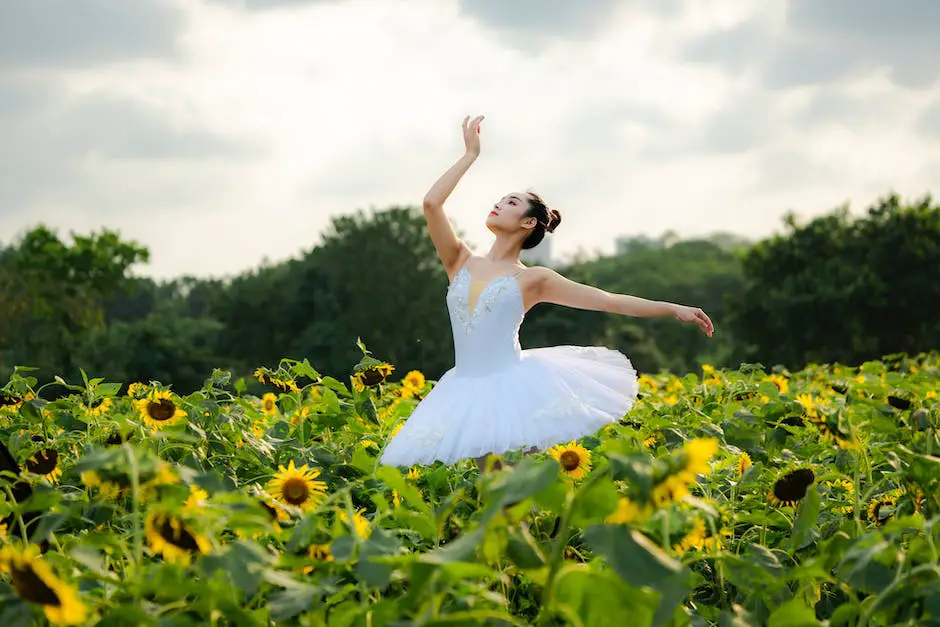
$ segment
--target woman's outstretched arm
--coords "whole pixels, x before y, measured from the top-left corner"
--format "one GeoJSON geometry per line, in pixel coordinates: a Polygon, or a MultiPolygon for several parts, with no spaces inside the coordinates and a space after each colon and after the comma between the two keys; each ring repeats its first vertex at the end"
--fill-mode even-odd
{"type": "Polygon", "coordinates": [[[463,120],[462,127],[466,151],[464,155],[455,163],[437,180],[424,197],[423,208],[430,235],[439,257],[451,279],[469,254],[469,248],[456,235],[448,218],[443,209],[444,203],[453,191],[459,181],[480,154],[479,125],[484,116],[477,116],[471,123],[468,116],[463,120]]]}
{"type": "Polygon", "coordinates": [[[547,268],[533,268],[536,277],[533,284],[537,302],[557,304],[574,308],[605,312],[636,317],[672,317],[679,321],[697,324],[710,338],[714,331],[713,323],[701,309],[662,301],[654,301],[628,295],[610,293],[597,288],[572,281],[547,268]]]}

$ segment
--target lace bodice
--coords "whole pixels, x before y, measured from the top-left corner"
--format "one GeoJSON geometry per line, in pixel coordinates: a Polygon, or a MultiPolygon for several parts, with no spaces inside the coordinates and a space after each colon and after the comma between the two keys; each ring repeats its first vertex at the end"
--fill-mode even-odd
{"type": "Polygon", "coordinates": [[[455,370],[463,375],[483,375],[520,361],[521,351],[518,335],[525,313],[518,277],[525,269],[497,277],[488,282],[480,293],[471,312],[470,307],[470,293],[471,275],[465,264],[457,273],[447,290],[446,300],[450,316],[455,348],[455,370]]]}

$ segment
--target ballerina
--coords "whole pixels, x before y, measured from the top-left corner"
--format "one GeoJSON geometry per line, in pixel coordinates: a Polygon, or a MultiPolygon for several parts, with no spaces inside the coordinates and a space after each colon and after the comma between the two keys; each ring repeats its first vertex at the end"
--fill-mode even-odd
{"type": "Polygon", "coordinates": [[[527,267],[519,261],[520,250],[533,248],[561,223],[561,215],[533,192],[507,194],[488,213],[485,223],[496,239],[486,256],[476,256],[455,233],[443,209],[445,201],[480,153],[480,125],[483,115],[462,122],[465,153],[430,189],[422,202],[429,233],[450,281],[445,295],[455,345],[455,365],[443,375],[387,445],[381,457],[381,464],[402,467],[439,461],[449,464],[473,457],[480,466],[487,456],[518,449],[538,450],[579,439],[623,418],[634,404],[638,389],[636,372],[628,358],[620,352],[599,346],[556,346],[522,350],[518,332],[527,311],[540,302],[637,317],[672,317],[681,322],[696,324],[711,338],[714,324],[700,308],[606,292],[598,288],[574,282],[547,267],[527,267]]]}

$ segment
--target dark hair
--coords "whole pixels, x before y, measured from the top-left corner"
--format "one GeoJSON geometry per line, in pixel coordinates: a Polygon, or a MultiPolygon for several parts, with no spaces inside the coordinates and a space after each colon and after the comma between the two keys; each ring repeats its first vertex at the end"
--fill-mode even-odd
{"type": "Polygon", "coordinates": [[[542,240],[546,232],[550,233],[554,231],[561,222],[561,216],[559,211],[554,209],[549,209],[541,198],[535,192],[529,192],[528,203],[529,201],[529,207],[523,217],[535,217],[537,221],[536,225],[523,243],[522,249],[530,249],[536,247],[542,240]]]}

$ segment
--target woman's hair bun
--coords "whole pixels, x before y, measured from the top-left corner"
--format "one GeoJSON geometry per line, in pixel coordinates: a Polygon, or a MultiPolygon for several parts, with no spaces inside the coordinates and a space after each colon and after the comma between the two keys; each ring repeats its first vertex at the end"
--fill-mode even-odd
{"type": "Polygon", "coordinates": [[[559,211],[554,209],[549,209],[548,211],[549,221],[546,227],[546,231],[550,233],[554,232],[554,231],[561,222],[561,215],[559,211]]]}

